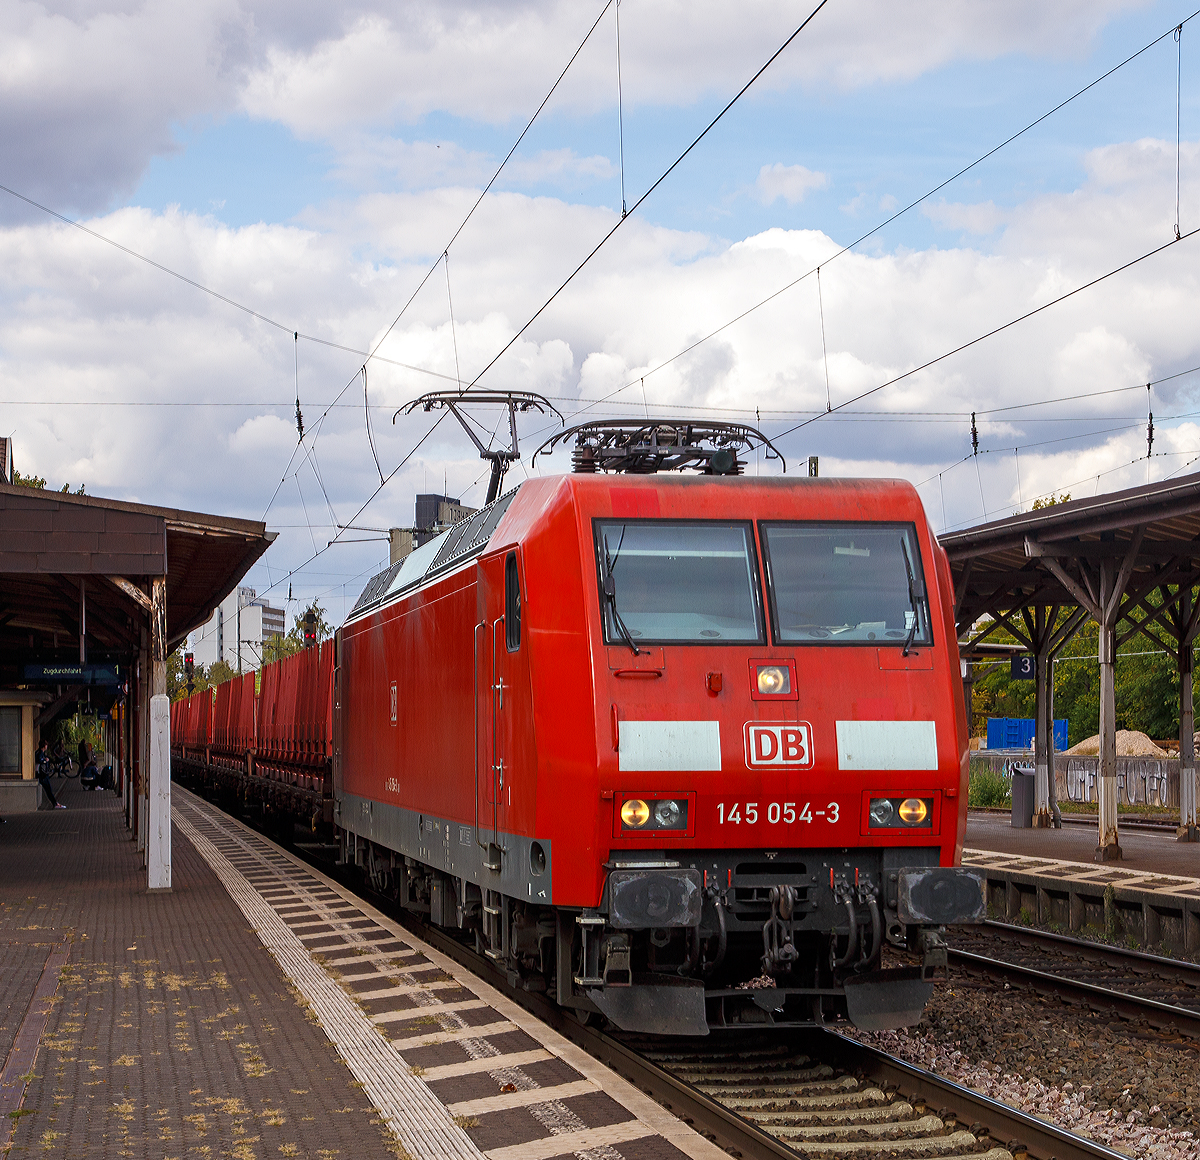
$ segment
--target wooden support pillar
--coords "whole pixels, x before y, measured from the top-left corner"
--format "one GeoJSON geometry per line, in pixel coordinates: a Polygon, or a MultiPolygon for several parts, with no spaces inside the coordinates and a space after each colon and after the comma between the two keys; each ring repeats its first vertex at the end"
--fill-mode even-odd
{"type": "Polygon", "coordinates": [[[142,628],[142,648],[139,654],[138,677],[138,730],[137,745],[139,764],[137,779],[135,807],[135,833],[138,851],[142,853],[144,866],[147,781],[149,765],[149,717],[151,693],[149,675],[150,670],[148,640],[149,631],[142,628]]]}
{"type": "MultiPolygon", "coordinates": [[[[1193,666],[1193,634],[1185,631],[1179,643],[1178,656],[1180,683],[1180,724],[1179,731],[1180,753],[1180,824],[1176,834],[1180,841],[1200,841],[1200,832],[1197,828],[1196,793],[1196,776],[1194,742],[1193,666]]],[[[1185,588],[1180,592],[1179,619],[1181,625],[1194,627],[1191,588],[1185,588]]]]}
{"type": "Polygon", "coordinates": [[[146,799],[146,860],[149,891],[166,891],[171,889],[170,707],[166,691],[167,634],[166,613],[166,579],[164,575],[151,581],[150,643],[151,671],[148,724],[148,751],[146,799]]]}

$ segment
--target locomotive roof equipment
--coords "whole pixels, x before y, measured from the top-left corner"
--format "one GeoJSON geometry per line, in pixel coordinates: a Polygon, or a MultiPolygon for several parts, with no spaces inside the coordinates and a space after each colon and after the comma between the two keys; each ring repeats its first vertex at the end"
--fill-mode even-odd
{"type": "Polygon", "coordinates": [[[473,390],[430,392],[398,409],[393,416],[393,425],[399,413],[409,414],[419,406],[427,412],[437,408],[444,408],[452,413],[477,447],[480,457],[491,462],[491,475],[485,504],[491,504],[499,495],[501,483],[510,463],[520,459],[516,421],[516,411],[526,412],[532,410],[542,413],[552,412],[564,423],[561,412],[543,396],[535,393],[518,391],[488,392],[473,390]],[[494,448],[484,445],[468,421],[469,417],[460,408],[467,405],[501,405],[507,408],[509,417],[510,443],[509,448],[494,448]]]}
{"type": "Polygon", "coordinates": [[[572,453],[572,468],[575,473],[616,472],[643,474],[691,469],[707,475],[741,475],[745,466],[736,449],[752,450],[756,445],[765,449],[767,459],[779,459],[786,473],[786,461],[766,436],[756,429],[745,425],[713,421],[689,421],[621,419],[607,419],[580,424],[554,435],[535,451],[531,464],[539,454],[550,452],[560,442],[575,436],[575,446],[572,453]]]}

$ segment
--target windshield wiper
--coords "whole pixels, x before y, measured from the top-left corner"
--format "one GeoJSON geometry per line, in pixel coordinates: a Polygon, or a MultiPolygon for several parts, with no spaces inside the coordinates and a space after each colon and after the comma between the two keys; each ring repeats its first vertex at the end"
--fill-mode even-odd
{"type": "MultiPolygon", "coordinates": [[[[617,608],[615,578],[613,574],[614,561],[610,558],[607,533],[603,535],[605,571],[602,588],[603,593],[610,607],[612,618],[626,644],[629,646],[635,656],[640,655],[640,651],[634,641],[617,608]]],[[[619,556],[620,547],[624,536],[624,527],[617,551],[619,556]]]]}
{"type": "Polygon", "coordinates": [[[920,605],[916,592],[915,576],[909,555],[906,536],[901,536],[901,544],[906,570],[910,603],[913,616],[913,620],[906,637],[902,653],[904,657],[908,656],[920,622],[920,605]]]}

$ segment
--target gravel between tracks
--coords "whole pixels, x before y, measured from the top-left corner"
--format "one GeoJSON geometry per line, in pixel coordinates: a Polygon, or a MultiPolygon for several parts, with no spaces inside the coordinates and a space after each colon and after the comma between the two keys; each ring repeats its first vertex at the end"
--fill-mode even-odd
{"type": "Polygon", "coordinates": [[[1002,984],[957,977],[950,985],[939,985],[919,1026],[900,1032],[853,1033],[863,1042],[1132,1156],[1168,1160],[1196,1160],[1200,1153],[1196,1122],[1200,1119],[1200,1051],[1193,1043],[1159,1033],[1148,1026],[1116,1020],[1002,984]]]}

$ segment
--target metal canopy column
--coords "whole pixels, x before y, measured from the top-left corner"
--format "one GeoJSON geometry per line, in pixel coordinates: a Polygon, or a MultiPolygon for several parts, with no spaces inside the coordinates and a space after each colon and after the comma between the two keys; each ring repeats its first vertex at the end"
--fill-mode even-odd
{"type": "Polygon", "coordinates": [[[1190,589],[1184,589],[1180,599],[1180,618],[1185,624],[1191,622],[1193,628],[1179,644],[1178,655],[1180,682],[1180,786],[1179,790],[1180,825],[1176,835],[1182,840],[1194,842],[1200,840],[1200,832],[1197,828],[1196,803],[1196,775],[1194,746],[1193,651],[1196,623],[1195,611],[1191,609],[1192,595],[1190,589]]]}
{"type": "Polygon", "coordinates": [[[1102,561],[1100,569],[1100,589],[1099,646],[1098,650],[1100,695],[1099,718],[1100,735],[1098,793],[1099,819],[1099,837],[1096,860],[1114,860],[1123,857],[1119,845],[1117,810],[1115,688],[1115,608],[1111,616],[1105,615],[1112,604],[1113,572],[1112,562],[1102,561]]]}
{"type": "Polygon", "coordinates": [[[1026,554],[1042,556],[1043,565],[1051,571],[1097,623],[1099,632],[1100,705],[1099,710],[1100,744],[1098,790],[1099,818],[1098,845],[1094,856],[1097,861],[1117,860],[1122,857],[1119,841],[1117,807],[1115,679],[1116,626],[1122,612],[1122,599],[1138,558],[1145,530],[1143,525],[1135,529],[1118,567],[1114,533],[1106,532],[1101,535],[1101,544],[1114,544],[1113,555],[1105,554],[1099,559],[1095,581],[1081,557],[1077,563],[1083,582],[1076,581],[1055,557],[1047,554],[1042,546],[1026,540],[1026,554]]]}
{"type": "Polygon", "coordinates": [[[1131,628],[1121,636],[1118,643],[1140,634],[1176,661],[1179,673],[1180,821],[1177,836],[1184,841],[1200,840],[1196,825],[1196,780],[1194,742],[1194,644],[1200,629],[1200,605],[1193,591],[1195,575],[1190,573],[1182,576],[1173,594],[1167,582],[1157,586],[1161,603],[1157,607],[1150,604],[1144,594],[1129,602],[1143,614],[1139,619],[1125,613],[1131,628]]]}

